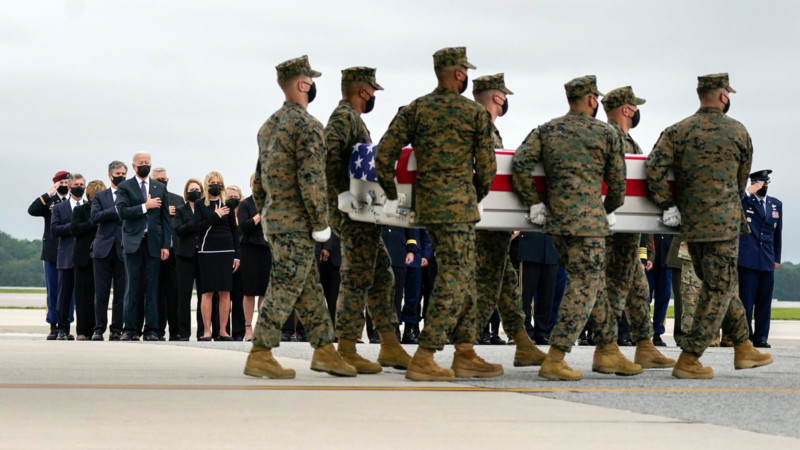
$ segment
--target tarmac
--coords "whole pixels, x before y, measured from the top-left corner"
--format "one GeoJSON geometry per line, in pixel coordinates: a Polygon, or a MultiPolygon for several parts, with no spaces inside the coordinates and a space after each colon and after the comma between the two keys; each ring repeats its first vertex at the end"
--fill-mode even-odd
{"type": "MultiPolygon", "coordinates": [[[[537,377],[537,368],[513,368],[514,346],[475,346],[481,357],[504,365],[505,376],[487,380],[464,379],[451,383],[418,383],[406,381],[403,372],[390,368],[379,374],[342,379],[308,370],[313,349],[306,343],[284,343],[273,352],[281,363],[298,371],[296,380],[253,379],[242,374],[249,342],[111,342],[45,341],[44,310],[0,309],[0,448],[230,448],[248,446],[259,448],[486,448],[516,446],[543,448],[677,448],[732,449],[758,446],[771,449],[800,449],[800,321],[773,321],[770,341],[774,364],[759,369],[734,371],[732,348],[709,349],[701,360],[715,369],[713,380],[691,381],[674,379],[670,370],[648,370],[636,377],[617,377],[590,372],[593,347],[574,347],[566,361],[584,374],[582,382],[550,382],[537,377]]],[[[450,366],[454,349],[450,345],[436,355],[439,365],[450,366]]],[[[357,350],[374,361],[380,346],[362,343],[357,350]]],[[[668,334],[663,352],[674,359],[680,352],[668,334]]],[[[0,304],[15,303],[5,294],[0,294],[0,304]]],[[[622,350],[632,360],[634,348],[625,346],[622,350]]]]}

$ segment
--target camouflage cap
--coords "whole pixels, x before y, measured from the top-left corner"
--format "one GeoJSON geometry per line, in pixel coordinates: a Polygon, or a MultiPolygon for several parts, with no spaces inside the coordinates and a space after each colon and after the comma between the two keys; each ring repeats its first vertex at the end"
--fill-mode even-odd
{"type": "Polygon", "coordinates": [[[304,55],[300,57],[288,60],[276,66],[278,80],[286,80],[299,75],[305,75],[313,78],[321,76],[320,72],[311,69],[307,55],[304,55]]]}
{"type": "Polygon", "coordinates": [[[582,97],[589,94],[593,94],[599,96],[604,96],[598,89],[596,83],[596,75],[587,75],[585,76],[576,78],[571,80],[564,85],[566,93],[568,99],[582,97]]]}
{"type": "Polygon", "coordinates": [[[448,48],[444,48],[439,50],[433,54],[434,64],[434,68],[437,69],[454,66],[463,66],[469,69],[476,69],[476,67],[469,62],[468,62],[466,54],[466,47],[452,47],[448,48]]]}
{"type": "Polygon", "coordinates": [[[702,90],[724,88],[731,93],[737,93],[729,84],[729,78],[727,73],[719,73],[717,74],[711,74],[700,76],[698,76],[698,84],[697,89],[698,91],[702,90]]]}
{"type": "Polygon", "coordinates": [[[473,93],[494,89],[499,90],[508,95],[514,94],[505,86],[503,73],[499,73],[494,75],[489,75],[478,77],[473,80],[473,93]]]}
{"type": "Polygon", "coordinates": [[[610,111],[624,105],[639,105],[644,104],[646,100],[641,98],[636,97],[630,85],[625,87],[617,88],[609,92],[603,97],[602,101],[605,111],[610,111]]]}
{"type": "Polygon", "coordinates": [[[377,73],[375,68],[360,66],[358,67],[352,67],[342,70],[342,82],[357,82],[361,81],[366,82],[373,86],[377,90],[383,90],[383,88],[377,83],[375,74],[377,73]]]}
{"type": "Polygon", "coordinates": [[[752,181],[768,181],[770,180],[769,176],[772,172],[772,170],[760,170],[750,174],[749,177],[752,181]]]}

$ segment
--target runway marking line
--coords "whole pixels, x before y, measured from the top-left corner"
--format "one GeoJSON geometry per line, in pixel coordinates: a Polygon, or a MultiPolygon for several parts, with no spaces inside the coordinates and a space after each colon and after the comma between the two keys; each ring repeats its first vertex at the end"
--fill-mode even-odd
{"type": "Polygon", "coordinates": [[[725,388],[494,388],[455,386],[423,386],[393,387],[369,386],[292,386],[274,385],[252,386],[194,385],[174,385],[76,384],[0,384],[0,388],[7,389],[106,389],[129,390],[264,390],[287,391],[353,391],[444,392],[501,392],[524,393],[560,393],[565,392],[588,393],[744,393],[800,393],[800,389],[747,389],[725,388]]]}

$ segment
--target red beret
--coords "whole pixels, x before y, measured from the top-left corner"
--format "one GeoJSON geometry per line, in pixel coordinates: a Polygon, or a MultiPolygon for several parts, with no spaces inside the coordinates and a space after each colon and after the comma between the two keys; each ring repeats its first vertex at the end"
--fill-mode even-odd
{"type": "Polygon", "coordinates": [[[55,174],[55,175],[52,180],[55,183],[68,178],[70,175],[70,173],[66,171],[60,171],[55,174]]]}

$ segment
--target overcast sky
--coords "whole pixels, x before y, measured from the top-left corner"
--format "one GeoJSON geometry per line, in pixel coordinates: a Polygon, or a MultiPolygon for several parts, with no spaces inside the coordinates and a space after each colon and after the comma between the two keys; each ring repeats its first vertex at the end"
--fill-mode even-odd
{"type": "Polygon", "coordinates": [[[249,196],[248,180],[257,160],[256,130],[283,102],[273,66],[287,59],[308,53],[312,67],[324,74],[317,81],[319,94],[308,110],[324,124],[340,97],[340,69],[358,65],[377,66],[377,80],[386,90],[378,93],[375,111],[363,117],[377,142],[397,108],[435,88],[431,54],[443,46],[467,46],[469,60],[478,67],[469,78],[504,71],[511,95],[509,113],[496,122],[507,148],[516,148],[533,127],[567,111],[563,83],[577,76],[596,73],[601,92],[629,84],[647,103],[641,107],[642,123],[631,133],[647,154],[663,129],[697,110],[696,76],[705,73],[729,72],[734,93],[729,115],[746,124],[755,146],[753,169],[774,169],[770,192],[786,203],[783,260],[800,262],[800,244],[792,235],[800,223],[792,210],[800,195],[794,134],[798,128],[800,23],[800,2],[788,1],[433,1],[199,1],[5,0],[0,18],[0,134],[7,198],[0,217],[0,229],[18,238],[40,239],[43,220],[26,215],[27,206],[50,187],[53,173],[63,169],[107,182],[107,163],[116,158],[129,163],[135,151],[151,151],[153,165],[167,167],[171,191],[180,192],[189,177],[202,178],[209,170],[221,170],[227,184],[239,184],[249,196]]]}

